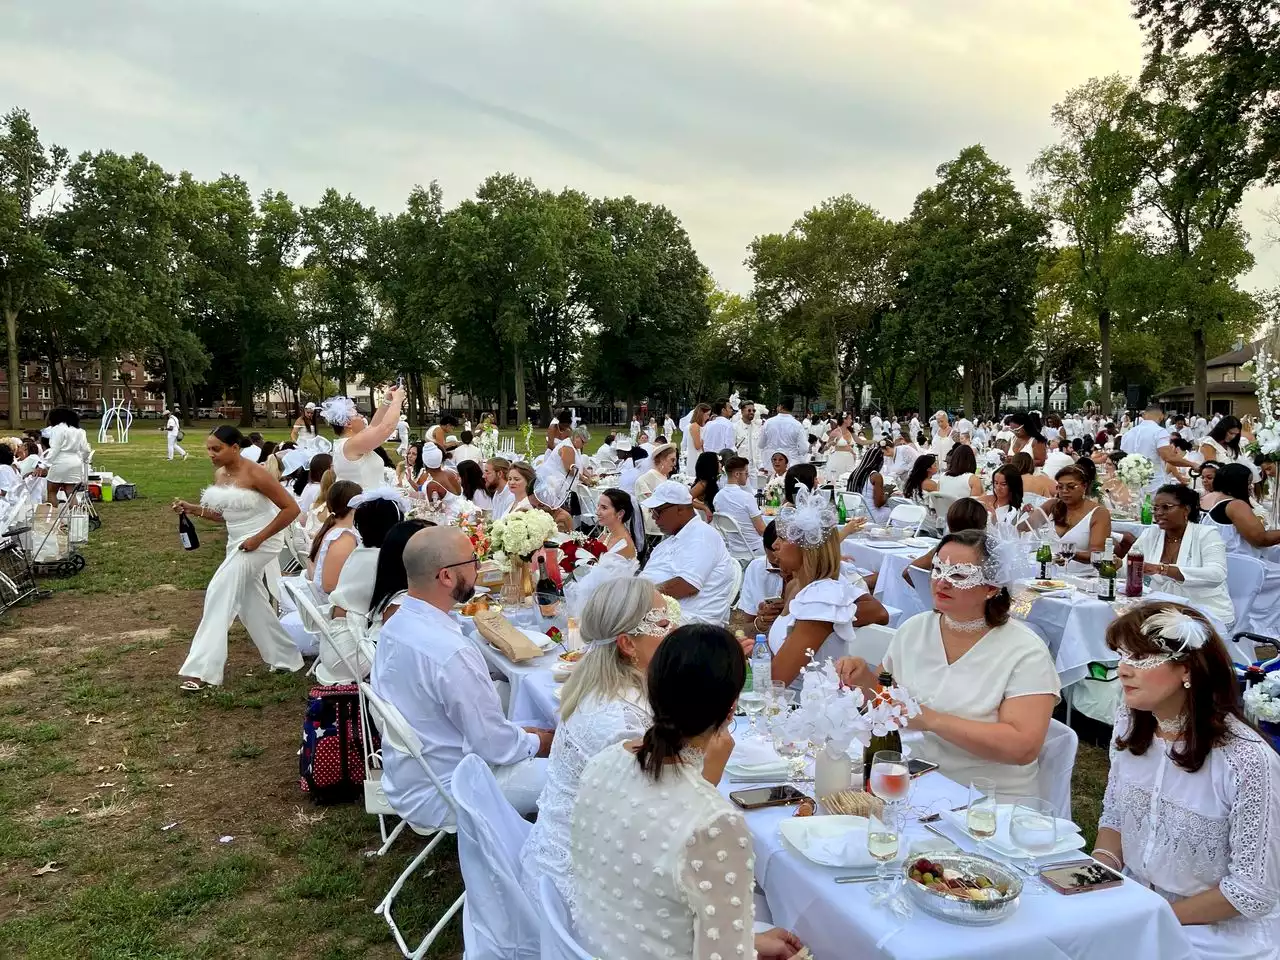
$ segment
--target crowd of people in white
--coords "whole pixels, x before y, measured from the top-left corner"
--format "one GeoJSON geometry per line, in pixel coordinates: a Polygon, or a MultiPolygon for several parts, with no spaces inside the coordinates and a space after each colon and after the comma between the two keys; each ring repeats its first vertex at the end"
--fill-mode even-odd
{"type": "MultiPolygon", "coordinates": [[[[1118,540],[1117,557],[1139,548],[1154,588],[1188,602],[1137,605],[1108,630],[1124,692],[1095,856],[1165,895],[1201,957],[1275,958],[1280,940],[1280,759],[1241,713],[1234,672],[1217,626],[1232,627],[1226,556],[1235,551],[1268,563],[1269,589],[1280,589],[1280,569],[1269,556],[1280,531],[1265,527],[1260,502],[1275,495],[1274,465],[1247,457],[1248,426],[1233,417],[1167,417],[1157,408],[1117,419],[1018,412],[999,420],[963,418],[800,417],[783,401],[766,420],[756,404],[734,398],[696,406],[679,422],[636,419],[589,452],[590,434],[567,410],[554,420],[536,457],[485,455],[481,434],[447,416],[412,444],[400,414],[404,394],[394,387],[369,420],[345,397],[307,408],[281,447],[223,426],[205,440],[216,478],[197,503],[175,501],[174,509],[227,525],[227,556],[207,588],[204,616],[181,672],[184,691],[222,683],[229,625],[239,616],[269,667],[296,671],[315,652],[326,684],[370,677],[374,692],[399,710],[422,742],[425,761],[446,790],[463,756],[478,754],[515,810],[538,818],[520,854],[521,884],[533,904],[544,876],[555,884],[588,951],[602,957],[789,958],[803,949],[792,933],[756,925],[751,838],[742,815],[716,789],[735,742],[729,730],[751,646],[726,630],[733,606],[769,640],[774,680],[797,685],[810,658],[833,660],[847,684],[872,687],[882,666],[922,701],[920,754],[958,782],[981,774],[1016,796],[1036,793],[1036,765],[1060,691],[1053,660],[1040,637],[1010,615],[1011,575],[992,544],[1048,526],[1082,569],[1113,535],[1112,514],[1151,494],[1155,524],[1118,540]],[[497,518],[519,510],[545,510],[564,531],[589,522],[615,556],[615,575],[597,578],[577,624],[588,650],[565,685],[556,729],[523,728],[507,719],[501,685],[452,612],[475,591],[479,563],[470,539],[450,521],[450,505],[466,502],[497,518]],[[886,523],[900,503],[930,506],[942,539],[918,564],[931,571],[934,609],[903,622],[879,665],[844,656],[845,642],[864,624],[887,624],[889,614],[843,548],[865,522],[886,523]],[[347,645],[337,656],[315,648],[296,615],[272,609],[279,563],[295,530],[302,538],[308,587],[347,645]],[[1144,491],[1129,491],[1116,475],[1117,463],[1132,453],[1151,459],[1156,474],[1144,491]],[[858,495],[866,511],[841,519],[824,485],[858,495]],[[440,505],[433,521],[404,518],[410,498],[440,505]],[[589,498],[582,482],[608,477],[589,498]],[[396,442],[397,465],[382,448],[396,442]]],[[[417,828],[445,825],[450,807],[414,759],[386,746],[382,785],[392,806],[417,828]]]]}

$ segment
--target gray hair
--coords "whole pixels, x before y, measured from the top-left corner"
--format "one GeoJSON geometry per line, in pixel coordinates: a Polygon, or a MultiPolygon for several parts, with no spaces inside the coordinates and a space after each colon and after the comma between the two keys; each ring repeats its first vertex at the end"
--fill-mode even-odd
{"type": "Polygon", "coordinates": [[[457,546],[467,539],[460,529],[451,527],[428,527],[419,531],[409,538],[404,549],[402,561],[405,570],[407,584],[410,588],[427,586],[445,565],[457,561],[457,546]]]}
{"type": "MultiPolygon", "coordinates": [[[[635,630],[643,618],[654,607],[655,583],[642,577],[621,577],[605,582],[595,589],[585,603],[579,625],[581,638],[588,643],[608,640],[635,630]]],[[[628,691],[644,691],[644,675],[612,642],[589,648],[578,663],[562,691],[560,721],[565,722],[587,697],[596,696],[604,700],[621,699],[628,691]]]]}
{"type": "Polygon", "coordinates": [[[584,425],[578,425],[573,429],[572,434],[573,437],[586,441],[590,440],[591,434],[590,430],[584,425]]]}

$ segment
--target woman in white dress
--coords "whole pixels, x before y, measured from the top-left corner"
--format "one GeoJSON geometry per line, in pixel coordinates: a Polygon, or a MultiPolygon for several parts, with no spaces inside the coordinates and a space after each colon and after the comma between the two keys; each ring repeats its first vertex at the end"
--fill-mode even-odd
{"type": "Polygon", "coordinates": [[[925,733],[917,754],[940,765],[941,773],[958,783],[970,783],[975,776],[992,779],[1000,796],[1038,796],[1038,762],[1060,687],[1054,662],[1043,640],[1026,626],[1008,618],[1011,601],[1007,586],[1014,579],[1022,548],[1016,543],[997,544],[982,531],[965,531],[944,536],[933,561],[932,592],[935,610],[913,616],[898,628],[878,669],[859,658],[844,658],[836,665],[844,682],[874,690],[880,669],[887,670],[920,701],[922,711],[910,726],[925,733]]]}
{"type": "Polygon", "coordinates": [[[308,402],[292,427],[290,439],[300,448],[308,449],[316,447],[319,440],[317,416],[317,408],[315,402],[308,402]]]}
{"type": "Polygon", "coordinates": [[[1022,452],[1027,452],[1036,467],[1043,467],[1047,456],[1047,441],[1043,434],[1040,416],[1036,412],[1020,411],[1013,414],[1006,421],[1015,436],[1010,446],[1010,454],[1015,455],[1022,452]]]}
{"type": "Polygon", "coordinates": [[[47,480],[49,500],[56,502],[59,493],[69,496],[72,491],[85,480],[88,461],[93,453],[84,430],[80,428],[79,416],[72,410],[65,408],[55,408],[49,412],[48,449],[44,458],[48,468],[47,480]]]}
{"type": "Polygon", "coordinates": [[[1070,554],[1066,567],[1067,572],[1076,575],[1092,572],[1091,557],[1094,552],[1101,553],[1111,533],[1111,518],[1109,509],[1086,496],[1091,483],[1080,467],[1072,465],[1059,470],[1054,478],[1057,485],[1057,497],[1048,500],[1034,510],[1028,519],[1028,526],[1035,527],[1044,522],[1051,523],[1059,545],[1058,558],[1070,554]]]}
{"type": "Polygon", "coordinates": [[[1017,522],[1022,510],[1023,496],[1023,488],[1021,475],[1015,467],[1008,463],[997,468],[992,475],[992,493],[980,498],[990,514],[994,524],[1012,526],[1017,522]]]}
{"type": "Polygon", "coordinates": [[[865,505],[872,523],[879,525],[887,524],[892,508],[888,506],[888,496],[885,480],[882,472],[884,465],[884,446],[878,442],[869,446],[861,461],[850,475],[847,484],[847,490],[859,493],[865,505]]]}
{"type": "Polygon", "coordinates": [[[402,460],[396,467],[397,477],[397,485],[404,489],[420,493],[425,477],[425,473],[422,468],[422,457],[423,445],[420,441],[409,445],[402,460]]]}
{"type": "Polygon", "coordinates": [[[628,559],[636,559],[637,550],[633,532],[635,521],[635,508],[630,495],[619,489],[611,488],[603,491],[598,500],[596,511],[597,522],[604,528],[603,540],[609,552],[628,559]]]}
{"type": "Polygon", "coordinates": [[[789,684],[795,681],[811,658],[820,661],[837,658],[854,636],[854,628],[868,624],[887,624],[889,617],[883,605],[871,595],[858,574],[844,575],[841,566],[840,537],[836,511],[821,492],[812,493],[800,486],[795,493],[795,505],[784,505],[775,521],[778,538],[774,548],[785,583],[783,610],[769,629],[768,639],[773,655],[773,680],[789,684]]]}
{"type": "Polygon", "coordinates": [[[239,456],[243,436],[234,427],[222,426],[206,439],[206,448],[215,467],[215,483],[203,491],[199,505],[176,499],[173,510],[227,524],[227,555],[206,587],[203,616],[179,675],[189,678],[180,687],[189,693],[222,684],[228,646],[228,629],[238,616],[265,661],[273,669],[296,671],[303,666],[302,656],[280,624],[270,604],[263,576],[268,565],[275,561],[283,545],[284,531],[299,514],[299,507],[285,489],[260,466],[239,456]]]}
{"type": "Polygon", "coordinates": [[[743,816],[716,788],[734,741],[726,731],[745,678],[745,659],[733,636],[725,629],[699,623],[678,628],[662,642],[649,665],[647,694],[654,721],[641,740],[615,743],[600,751],[583,769],[569,835],[575,929],[589,955],[614,960],[646,960],[656,957],[783,960],[803,948],[793,935],[777,929],[754,935],[754,859],[751,836],[743,816]]]}
{"type": "MultiPolygon", "coordinates": [[[[660,483],[668,479],[676,467],[676,447],[670,443],[656,447],[650,458],[653,468],[636,478],[633,493],[636,502],[641,503],[649,497],[660,483]]],[[[645,531],[648,537],[661,536],[661,532],[649,513],[643,509],[645,531]]]]}
{"type": "MultiPolygon", "coordinates": [[[[349,481],[339,480],[334,482],[327,493],[325,505],[327,517],[312,541],[307,558],[308,578],[313,598],[324,611],[329,604],[329,594],[336,586],[347,559],[360,544],[360,538],[354,527],[354,509],[350,504],[362,491],[358,485],[349,481]]],[[[289,610],[280,617],[281,623],[303,656],[314,656],[318,651],[318,637],[305,629],[300,614],[295,610],[289,610]]]]}
{"type": "Polygon", "coordinates": [[[682,431],[680,453],[680,461],[685,471],[691,471],[699,455],[703,452],[702,431],[711,411],[709,404],[701,403],[692,409],[688,415],[682,421],[680,426],[682,431]]]}
{"type": "Polygon", "coordinates": [[[571,879],[570,826],[582,771],[588,761],[607,746],[643,736],[652,719],[645,693],[645,672],[661,640],[679,625],[678,605],[673,611],[651,581],[634,576],[613,578],[598,584],[586,599],[579,618],[579,631],[588,648],[563,688],[559,722],[550,751],[546,785],[538,800],[538,819],[521,849],[522,883],[536,902],[539,879],[545,875],[551,876],[566,903],[576,908],[576,889],[571,879]]]}
{"type": "Polygon", "coordinates": [[[1241,463],[1251,470],[1255,479],[1257,478],[1256,470],[1247,452],[1241,449],[1242,424],[1238,417],[1232,416],[1224,416],[1201,442],[1199,450],[1206,461],[1215,461],[1222,464],[1241,463]]]}
{"type": "Polygon", "coordinates": [[[761,535],[764,556],[754,558],[745,568],[742,587],[735,608],[753,618],[754,632],[767,634],[774,620],[781,614],[783,607],[784,580],[779,569],[776,552],[777,528],[775,521],[769,521],[761,535]]]}
{"type": "Polygon", "coordinates": [[[1102,863],[1124,872],[1169,900],[1196,957],[1217,960],[1273,960],[1280,952],[1277,919],[1280,902],[1280,757],[1243,717],[1235,673],[1223,642],[1202,614],[1180,604],[1147,603],[1127,611],[1108,627],[1107,644],[1120,655],[1119,676],[1125,701],[1116,718],[1107,786],[1093,854],[1102,863]]]}
{"type": "Polygon", "coordinates": [[[946,461],[947,467],[943,474],[935,477],[937,484],[937,493],[949,503],[964,497],[982,498],[984,492],[981,481],[977,475],[976,457],[971,447],[961,444],[953,447],[946,461]]]}
{"type": "Polygon", "coordinates": [[[433,443],[426,443],[421,448],[421,464],[422,468],[420,488],[424,498],[447,503],[452,498],[461,494],[461,484],[459,476],[453,471],[443,466],[444,454],[442,449],[433,443]]]}
{"type": "Polygon", "coordinates": [[[399,416],[404,397],[403,389],[392,387],[386,392],[384,400],[371,421],[364,417],[350,398],[342,396],[330,398],[321,405],[320,412],[339,438],[332,446],[333,468],[337,479],[353,481],[362,488],[371,490],[384,486],[384,463],[374,452],[390,436],[399,416]]]}

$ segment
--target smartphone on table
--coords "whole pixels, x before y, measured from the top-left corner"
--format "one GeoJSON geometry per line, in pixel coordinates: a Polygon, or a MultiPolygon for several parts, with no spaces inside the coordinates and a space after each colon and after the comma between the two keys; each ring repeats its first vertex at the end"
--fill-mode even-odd
{"type": "Polygon", "coordinates": [[[924,774],[938,769],[939,765],[936,763],[917,758],[909,758],[908,763],[909,776],[914,779],[924,774]]]}
{"type": "Polygon", "coordinates": [[[1065,895],[1070,895],[1115,887],[1123,884],[1124,879],[1122,875],[1094,859],[1089,858],[1081,860],[1050,866],[1040,872],[1041,879],[1054,890],[1065,895]]]}
{"type": "Polygon", "coordinates": [[[741,809],[748,811],[770,807],[792,805],[810,798],[790,784],[784,784],[731,792],[729,799],[741,809]]]}

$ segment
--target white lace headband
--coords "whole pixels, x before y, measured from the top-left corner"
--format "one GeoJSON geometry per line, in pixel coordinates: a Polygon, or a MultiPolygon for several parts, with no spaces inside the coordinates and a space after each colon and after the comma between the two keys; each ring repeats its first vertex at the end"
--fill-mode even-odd
{"type": "Polygon", "coordinates": [[[348,396],[336,396],[323,401],[319,408],[320,414],[330,424],[345,427],[358,413],[356,405],[348,396]]]}
{"type": "Polygon", "coordinates": [[[794,506],[789,504],[782,507],[776,520],[776,530],[779,537],[809,549],[817,548],[825,542],[830,531],[834,529],[838,521],[836,510],[823,494],[810,492],[803,484],[797,484],[794,506]]]}
{"type": "Polygon", "coordinates": [[[1202,622],[1177,609],[1162,609],[1145,618],[1141,628],[1143,634],[1148,638],[1158,640],[1169,652],[1170,656],[1176,659],[1184,656],[1190,651],[1200,649],[1208,642],[1210,635],[1209,628],[1202,622]]]}

